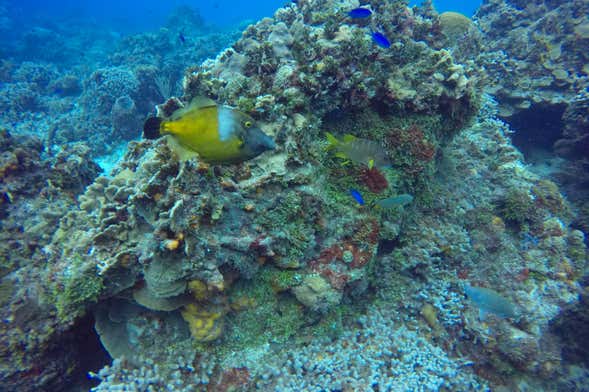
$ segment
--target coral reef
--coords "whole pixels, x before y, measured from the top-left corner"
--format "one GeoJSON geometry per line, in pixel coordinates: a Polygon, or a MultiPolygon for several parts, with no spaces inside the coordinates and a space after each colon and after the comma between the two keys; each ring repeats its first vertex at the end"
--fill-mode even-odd
{"type": "MultiPolygon", "coordinates": [[[[453,164],[441,162],[440,168],[451,169],[451,174],[445,173],[435,187],[445,200],[438,199],[430,208],[437,214],[435,220],[428,220],[428,210],[420,211],[415,219],[419,224],[404,233],[402,245],[380,259],[379,287],[385,287],[381,292],[388,301],[404,301],[405,313],[422,315],[438,340],[459,333],[461,338],[459,353],[469,356],[478,375],[498,385],[514,388],[516,384],[536,385],[540,388],[556,388],[550,380],[569,366],[561,355],[562,345],[557,335],[548,330],[553,319],[560,317],[560,308],[567,304],[573,307],[577,300],[579,271],[585,271],[587,258],[584,250],[575,258],[566,250],[580,233],[568,227],[569,219],[559,203],[544,202],[544,197],[531,197],[540,190],[554,189],[554,183],[547,184],[522,166],[518,152],[510,146],[508,139],[509,129],[486,111],[494,106],[488,102],[474,127],[464,130],[444,151],[446,161],[452,159],[453,164]],[[462,283],[464,279],[471,284],[488,286],[509,293],[519,308],[519,317],[512,321],[491,316],[479,320],[478,310],[472,303],[464,308],[462,283]],[[516,234],[520,229],[537,238],[531,245],[519,248],[516,234]],[[516,228],[509,228],[498,215],[520,223],[516,228]],[[408,296],[431,305],[434,309],[406,301],[408,296]]],[[[561,201],[560,193],[546,192],[561,201]]]]}
{"type": "Polygon", "coordinates": [[[553,2],[541,0],[525,2],[524,1],[484,1],[474,18],[481,31],[479,52],[466,52],[477,57],[477,62],[486,69],[488,80],[487,90],[498,99],[501,116],[509,121],[515,132],[512,136],[515,145],[522,150],[528,159],[534,159],[534,155],[541,151],[545,154],[555,154],[567,160],[553,160],[552,176],[563,188],[579,211],[583,212],[587,193],[587,167],[589,128],[589,118],[587,110],[587,90],[589,82],[588,54],[583,48],[589,44],[589,23],[585,16],[589,11],[589,6],[585,1],[553,2]]]}
{"type": "Polygon", "coordinates": [[[485,50],[485,66],[490,80],[489,87],[500,102],[500,114],[505,117],[527,110],[566,106],[588,84],[587,53],[582,48],[589,42],[588,23],[584,17],[589,11],[587,3],[583,1],[557,2],[538,1],[504,1],[492,0],[485,1],[476,14],[475,19],[484,36],[485,50]]]}
{"type": "Polygon", "coordinates": [[[431,49],[421,41],[434,39],[425,33],[432,25],[432,21],[407,9],[402,1],[390,4],[371,2],[377,24],[382,20],[399,20],[400,24],[413,26],[407,31],[390,30],[385,33],[398,45],[389,53],[383,52],[372,42],[364,27],[347,23],[344,4],[333,4],[328,1],[311,1],[284,8],[277,12],[274,20],[266,19],[248,28],[241,39],[231,48],[220,54],[215,62],[207,61],[192,71],[184,81],[186,92],[190,95],[206,95],[236,105],[243,110],[262,117],[266,111],[264,101],[271,102],[273,110],[267,118],[274,121],[287,113],[292,116],[293,112],[311,113],[320,118],[335,108],[342,113],[351,108],[358,110],[377,102],[387,110],[447,114],[450,120],[444,130],[451,132],[473,113],[477,106],[476,88],[479,84],[474,69],[465,64],[455,64],[448,51],[431,49]],[[319,24],[329,20],[324,26],[319,24]]]}
{"type": "MultiPolygon", "coordinates": [[[[451,390],[539,388],[554,389],[573,378],[572,361],[562,354],[563,336],[575,311],[587,260],[584,234],[573,227],[570,209],[557,184],[532,173],[509,140],[510,130],[498,117],[497,103],[480,93],[483,70],[450,47],[460,34],[479,39],[468,20],[437,16],[430,3],[410,9],[405,1],[373,1],[371,22],[354,22],[346,14],[357,3],[313,0],[291,3],[247,29],[232,47],[186,71],[181,94],[173,83],[179,65],[157,58],[190,25],[196,32],[183,40],[201,40],[202,22],[195,14],[178,15],[161,32],[126,38],[112,60],[81,82],[80,102],[93,112],[70,117],[64,109],[47,139],[64,147],[43,158],[41,141],[23,136],[21,148],[7,131],[2,133],[0,209],[4,235],[20,234],[2,250],[2,357],[19,353],[0,367],[0,374],[11,390],[40,390],[65,382],[77,364],[67,334],[95,320],[94,329],[113,362],[91,375],[100,383],[93,390],[131,389],[146,390],[451,390]],[[108,140],[116,143],[133,138],[141,116],[158,101],[158,113],[169,114],[202,94],[250,114],[277,143],[277,149],[236,165],[213,165],[179,156],[169,139],[129,141],[124,157],[101,177],[85,145],[64,143],[79,139],[73,124],[89,126],[91,149],[108,140]],[[394,165],[376,169],[342,162],[326,150],[325,133],[349,134],[375,142],[394,165]],[[518,309],[517,317],[479,319],[477,305],[464,298],[465,285],[491,288],[518,309]],[[412,204],[375,208],[377,200],[410,193],[412,204]],[[370,28],[377,25],[393,44],[386,50],[371,41],[370,28]],[[360,205],[348,195],[351,188],[361,192],[367,203],[360,205]],[[52,352],[55,342],[68,342],[62,355],[52,352]],[[30,209],[39,208],[33,227],[27,213],[30,209]]],[[[9,75],[29,75],[30,83],[55,92],[58,77],[38,78],[34,67],[27,65],[9,75]]],[[[72,89],[62,89],[57,100],[71,102],[76,83],[71,79],[72,89]]]]}
{"type": "MultiPolygon", "coordinates": [[[[53,304],[45,304],[41,298],[42,280],[40,273],[45,267],[47,259],[45,246],[50,243],[53,232],[66,212],[76,207],[75,198],[98,174],[99,168],[89,157],[89,148],[82,144],[64,146],[54,158],[46,158],[43,153],[45,148],[38,138],[30,136],[12,135],[3,129],[0,133],[0,142],[2,153],[0,157],[0,242],[0,283],[2,324],[0,333],[2,343],[0,372],[4,384],[15,390],[55,389],[70,376],[75,368],[70,366],[83,354],[83,346],[91,350],[97,348],[89,343],[80,346],[81,335],[58,323],[53,314],[53,304]]],[[[80,319],[76,325],[90,328],[88,319],[80,319]]]]}

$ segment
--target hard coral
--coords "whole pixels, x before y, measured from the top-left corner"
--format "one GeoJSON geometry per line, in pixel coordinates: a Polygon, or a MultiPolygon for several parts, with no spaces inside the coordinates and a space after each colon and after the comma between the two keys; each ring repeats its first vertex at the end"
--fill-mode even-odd
{"type": "Polygon", "coordinates": [[[298,300],[313,311],[318,311],[324,313],[339,304],[342,298],[342,293],[331,286],[321,275],[311,274],[305,277],[300,285],[296,286],[291,289],[298,300]]]}
{"type": "Polygon", "coordinates": [[[471,19],[464,15],[456,12],[445,12],[439,15],[439,22],[441,30],[444,35],[450,43],[455,43],[459,41],[469,30],[474,28],[474,25],[471,19]]]}

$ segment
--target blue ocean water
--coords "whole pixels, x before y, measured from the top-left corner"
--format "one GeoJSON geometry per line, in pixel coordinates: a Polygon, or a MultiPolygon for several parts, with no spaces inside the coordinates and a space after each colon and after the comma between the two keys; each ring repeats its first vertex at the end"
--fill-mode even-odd
{"type": "MultiPolygon", "coordinates": [[[[176,7],[185,5],[195,8],[208,23],[220,26],[232,25],[247,20],[256,20],[272,15],[276,9],[288,3],[288,1],[272,0],[251,1],[229,0],[196,1],[192,0],[181,0],[159,1],[155,0],[137,1],[120,1],[114,0],[92,1],[58,0],[53,1],[33,0],[6,0],[7,7],[15,21],[19,21],[27,25],[32,21],[41,19],[46,21],[52,19],[59,23],[66,23],[73,20],[82,20],[115,29],[123,33],[130,33],[151,30],[161,25],[167,15],[176,7]]],[[[479,0],[463,1],[455,0],[438,0],[433,3],[439,12],[450,11],[460,12],[471,16],[482,1],[479,0]]],[[[411,0],[410,5],[420,5],[420,0],[411,0]]]]}

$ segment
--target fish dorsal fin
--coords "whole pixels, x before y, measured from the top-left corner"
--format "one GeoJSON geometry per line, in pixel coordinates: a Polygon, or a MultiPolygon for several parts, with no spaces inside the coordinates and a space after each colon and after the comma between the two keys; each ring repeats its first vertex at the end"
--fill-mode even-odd
{"type": "Polygon", "coordinates": [[[193,98],[188,106],[192,109],[203,108],[213,106],[217,105],[215,101],[209,98],[201,96],[198,96],[193,98]]]}
{"type": "Polygon", "coordinates": [[[353,135],[349,134],[345,134],[343,137],[343,142],[345,143],[349,143],[354,142],[357,138],[353,135]]]}
{"type": "Polygon", "coordinates": [[[196,110],[214,106],[216,106],[215,101],[205,97],[196,97],[191,100],[189,104],[182,108],[177,110],[171,115],[170,120],[175,121],[183,117],[188,113],[196,110]]]}

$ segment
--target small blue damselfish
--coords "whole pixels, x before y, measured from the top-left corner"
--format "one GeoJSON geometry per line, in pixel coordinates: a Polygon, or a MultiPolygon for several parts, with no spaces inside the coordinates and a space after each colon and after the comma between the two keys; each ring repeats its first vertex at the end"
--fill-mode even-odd
{"type": "Polygon", "coordinates": [[[374,42],[379,46],[386,49],[386,48],[390,48],[391,45],[389,41],[384,34],[383,34],[379,32],[372,32],[371,36],[374,42]]]}
{"type": "Polygon", "coordinates": [[[372,13],[369,9],[363,8],[355,8],[348,12],[348,15],[352,18],[357,19],[361,19],[369,17],[372,13]]]}
{"type": "Polygon", "coordinates": [[[350,189],[350,193],[353,198],[357,201],[359,205],[365,205],[364,200],[361,194],[358,190],[354,189],[350,189]]]}

